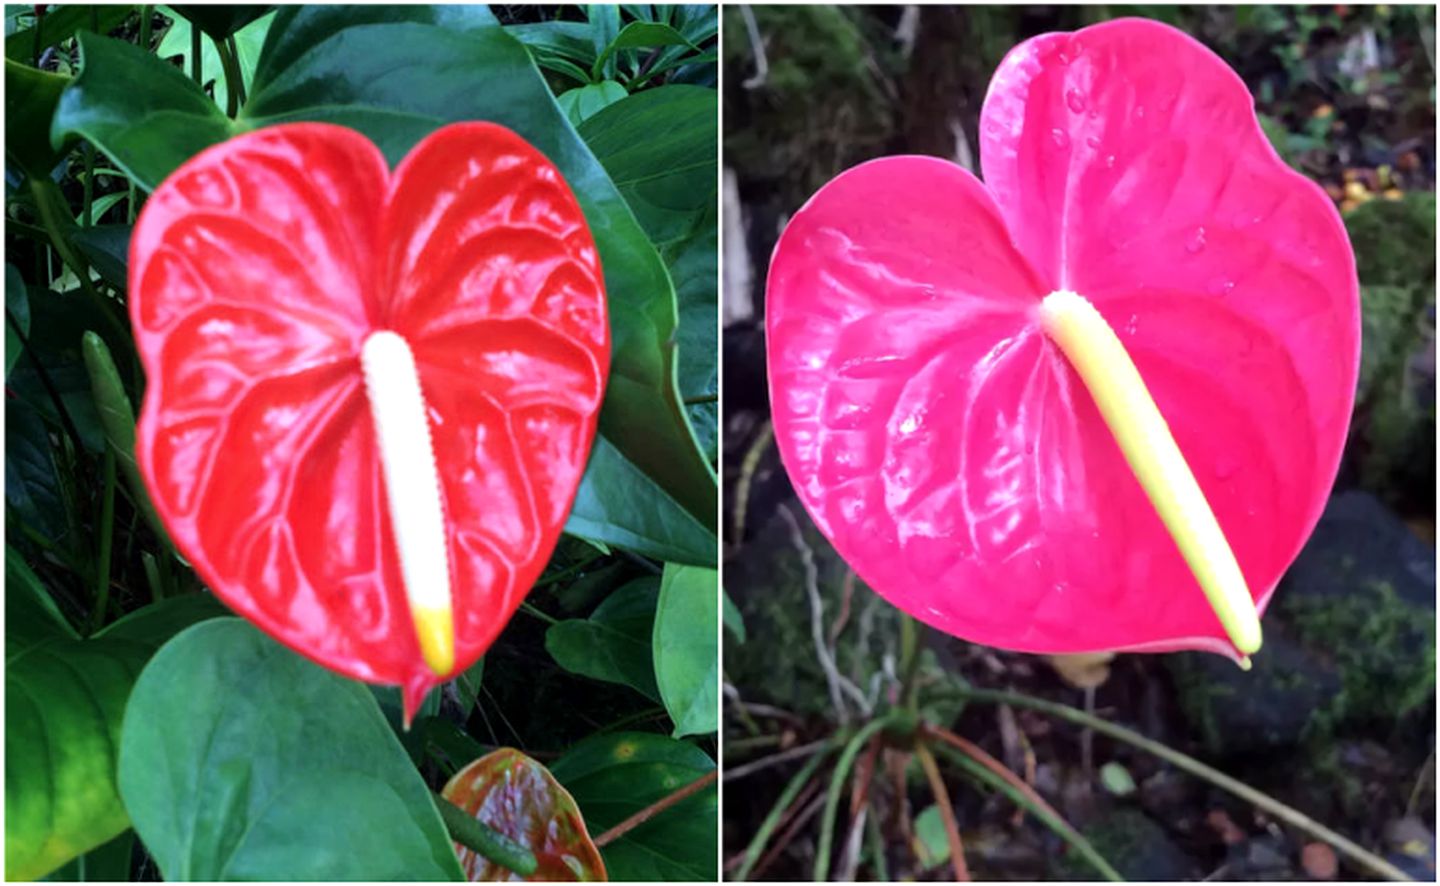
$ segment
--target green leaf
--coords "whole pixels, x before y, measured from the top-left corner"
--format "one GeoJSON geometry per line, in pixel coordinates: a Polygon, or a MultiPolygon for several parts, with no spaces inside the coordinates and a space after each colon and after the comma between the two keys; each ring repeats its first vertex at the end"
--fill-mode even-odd
{"type": "Polygon", "coordinates": [[[589,81],[588,69],[596,59],[596,51],[591,39],[590,26],[585,22],[551,21],[507,26],[505,30],[525,45],[540,66],[549,67],[558,62],[566,63],[566,68],[561,72],[574,76],[583,83],[589,81]]]}
{"type": "Polygon", "coordinates": [[[65,495],[62,489],[47,426],[37,410],[23,399],[6,397],[5,491],[6,503],[16,517],[54,543],[65,537],[69,525],[65,495]]]}
{"type": "Polygon", "coordinates": [[[198,151],[224,140],[237,131],[212,100],[179,69],[130,44],[82,32],[79,39],[83,70],[62,94],[50,129],[51,145],[59,145],[74,134],[91,140],[128,176],[148,190],[153,190],[165,176],[198,151]]]}
{"type": "Polygon", "coordinates": [[[166,879],[403,880],[458,879],[461,873],[448,837],[426,787],[365,688],[322,669],[273,642],[241,619],[223,618],[188,629],[163,647],[140,676],[129,703],[120,744],[120,787],[137,832],[166,879]]]}
{"type": "MultiPolygon", "coordinates": [[[[552,774],[571,792],[581,809],[592,833],[604,831],[714,769],[716,764],[702,751],[690,743],[647,733],[614,733],[594,736],[579,743],[549,767],[552,774]]],[[[602,848],[609,876],[613,881],[716,881],[718,877],[718,796],[713,785],[675,805],[602,848]]]]}
{"type": "Polygon", "coordinates": [[[173,7],[174,11],[198,27],[213,40],[221,40],[240,31],[245,27],[270,12],[274,7],[267,5],[207,5],[181,5],[173,7]]]}
{"type": "Polygon", "coordinates": [[[947,861],[950,855],[950,846],[945,832],[943,818],[939,807],[931,803],[915,817],[914,824],[915,844],[918,858],[923,868],[928,869],[933,868],[947,861]]]}
{"type": "MultiPolygon", "coordinates": [[[[273,13],[267,14],[268,7],[238,7],[244,9],[261,9],[261,16],[245,25],[234,33],[239,65],[243,83],[248,89],[253,82],[255,69],[265,40],[274,18],[273,13]]],[[[160,59],[181,58],[181,71],[191,71],[192,25],[183,12],[162,6],[158,10],[174,21],[166,31],[155,53],[160,59]]],[[[201,42],[201,63],[202,77],[208,82],[213,80],[213,98],[219,108],[223,108],[227,98],[227,78],[219,52],[212,37],[206,36],[201,42]]],[[[199,10],[226,10],[233,7],[185,7],[190,13],[199,10]]]]}
{"type": "Polygon", "coordinates": [[[618,547],[659,560],[713,566],[716,562],[716,543],[714,533],[673,499],[654,480],[626,458],[604,435],[596,435],[589,462],[565,526],[565,532],[588,540],[618,547]]]}
{"type": "MultiPolygon", "coordinates": [[[[105,34],[122,24],[134,10],[134,5],[101,5],[59,4],[49,6],[42,20],[40,38],[38,46],[41,51],[57,45],[80,31],[90,29],[92,13],[97,17],[99,33],[105,34]]],[[[6,36],[5,51],[6,58],[27,63],[35,62],[36,36],[33,27],[6,36]]]]}
{"type": "Polygon", "coordinates": [[[483,681],[485,659],[483,655],[475,664],[455,678],[455,685],[463,715],[468,719],[478,701],[483,681]]]}
{"type": "Polygon", "coordinates": [[[571,124],[578,127],[583,122],[604,108],[626,97],[627,93],[622,85],[612,80],[606,80],[599,83],[591,84],[566,91],[557,97],[557,103],[571,124]]]}
{"type": "Polygon", "coordinates": [[[6,155],[17,167],[34,177],[47,177],[60,161],[69,142],[52,147],[49,139],[50,125],[58,100],[71,78],[58,74],[40,71],[7,58],[5,64],[6,155]]]}
{"type": "Polygon", "coordinates": [[[567,671],[594,679],[627,685],[653,700],[660,700],[651,653],[651,639],[656,617],[656,605],[661,580],[652,576],[631,581],[607,597],[588,619],[566,620],[552,626],[546,632],[545,645],[552,658],[567,671]]]}
{"type": "Polygon", "coordinates": [[[121,882],[130,880],[131,864],[135,841],[134,831],[127,829],[111,841],[72,860],[45,877],[44,881],[57,882],[121,882]]]}
{"type": "Polygon", "coordinates": [[[94,269],[109,284],[123,291],[128,286],[127,269],[129,244],[132,228],[127,224],[109,224],[77,228],[70,232],[70,240],[94,269]]]}
{"type": "MultiPolygon", "coordinates": [[[[110,209],[129,197],[128,191],[120,191],[99,196],[93,200],[91,216],[94,223],[98,223],[110,209]]],[[[83,209],[75,218],[76,224],[80,223],[83,216],[83,209]]],[[[114,284],[114,281],[106,281],[123,288],[125,283],[114,284]]],[[[72,242],[76,239],[72,234],[72,242]]]]}
{"type": "Polygon", "coordinates": [[[192,625],[214,618],[229,616],[231,611],[208,591],[184,594],[158,601],[126,615],[99,631],[94,637],[124,640],[138,643],[152,650],[157,650],[178,633],[192,625]]]}
{"type": "Polygon", "coordinates": [[[620,32],[620,17],[619,8],[612,4],[589,4],[586,9],[590,30],[593,50],[597,61],[592,67],[592,79],[613,79],[616,72],[616,62],[612,59],[607,59],[608,49],[620,32]]]}
{"type": "Polygon", "coordinates": [[[624,27],[604,49],[592,68],[592,75],[598,78],[603,69],[607,76],[613,76],[615,64],[613,60],[614,55],[620,50],[674,45],[687,46],[693,45],[682,34],[667,25],[650,22],[632,22],[624,27]]]}
{"type": "Polygon", "coordinates": [[[723,622],[726,628],[736,637],[737,641],[743,644],[746,640],[747,636],[742,614],[739,609],[724,589],[722,589],[721,596],[723,622]]]}
{"type": "Polygon", "coordinates": [[[22,335],[29,336],[30,316],[26,284],[17,268],[7,263],[5,267],[5,296],[7,312],[5,346],[5,373],[7,380],[15,364],[21,356],[23,348],[22,335]]]}
{"type": "Polygon", "coordinates": [[[1137,787],[1133,777],[1122,764],[1113,761],[1105,764],[1101,767],[1099,774],[1102,785],[1110,793],[1119,797],[1125,797],[1135,793],[1137,787]]]}
{"type": "Polygon", "coordinates": [[[653,641],[654,673],[661,697],[675,725],[674,737],[715,732],[718,728],[719,618],[716,601],[718,573],[711,569],[666,563],[654,619],[653,641]]]}
{"type": "Polygon", "coordinates": [[[130,824],[116,788],[116,750],[120,741],[122,716],[135,679],[169,628],[180,625],[195,612],[178,614],[164,604],[148,607],[129,620],[125,629],[87,640],[78,639],[68,625],[54,621],[59,612],[38,601],[48,596],[36,577],[11,549],[6,552],[6,874],[15,879],[35,879],[122,833],[130,824]]]}

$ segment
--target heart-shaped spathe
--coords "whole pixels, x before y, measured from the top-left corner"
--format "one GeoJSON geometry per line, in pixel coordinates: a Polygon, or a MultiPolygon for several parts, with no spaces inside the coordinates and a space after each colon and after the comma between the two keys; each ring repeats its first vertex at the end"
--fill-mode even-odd
{"type": "Polygon", "coordinates": [[[1207,48],[1173,28],[1142,20],[1122,20],[1028,40],[1011,51],[995,74],[980,119],[983,183],[952,162],[900,156],[864,163],[831,181],[792,219],[775,250],[768,286],[767,327],[771,397],[777,441],[795,488],[818,526],[869,585],[915,617],[971,641],[1032,652],[1197,648],[1237,655],[1072,365],[1041,328],[1040,301],[1064,289],[1086,296],[1120,336],[1195,474],[1261,609],[1317,521],[1336,472],[1353,402],[1360,342],[1355,266],[1342,223],[1323,190],[1284,165],[1261,131],[1244,83],[1207,48]]]}
{"type": "Polygon", "coordinates": [[[327,667],[357,679],[402,685],[408,712],[442,679],[423,661],[407,603],[360,359],[362,345],[373,332],[390,329],[410,343],[424,396],[442,500],[454,619],[454,674],[473,663],[496,637],[545,565],[559,536],[588,457],[608,369],[610,345],[601,267],[581,209],[556,168],[535,148],[507,128],[482,122],[446,125],[419,143],[392,174],[377,147],[346,127],[304,123],[263,129],[205,150],[172,174],[147,201],[131,241],[129,297],[132,325],[149,384],[138,428],[137,457],[158,510],[178,547],[221,599],[280,641],[327,667]]]}

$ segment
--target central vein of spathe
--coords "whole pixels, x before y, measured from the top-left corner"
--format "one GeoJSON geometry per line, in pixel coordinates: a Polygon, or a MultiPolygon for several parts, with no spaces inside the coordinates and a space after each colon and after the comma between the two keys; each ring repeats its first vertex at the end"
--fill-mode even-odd
{"type": "Polygon", "coordinates": [[[437,676],[446,676],[454,668],[455,648],[448,553],[438,473],[420,380],[412,352],[404,338],[390,330],[374,331],[362,345],[361,362],[382,465],[390,517],[412,621],[424,660],[437,676]]]}
{"type": "Polygon", "coordinates": [[[1088,389],[1129,464],[1217,614],[1229,638],[1242,656],[1242,667],[1249,667],[1248,657],[1261,646],[1261,629],[1257,611],[1237,560],[1191,470],[1129,354],[1110,326],[1085,297],[1062,289],[1047,296],[1041,306],[1041,323],[1047,335],[1059,346],[1088,389]]]}

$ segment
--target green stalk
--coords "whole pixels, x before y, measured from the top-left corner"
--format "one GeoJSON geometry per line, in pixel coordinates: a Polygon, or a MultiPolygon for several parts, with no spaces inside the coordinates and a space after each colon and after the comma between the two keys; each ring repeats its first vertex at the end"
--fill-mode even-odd
{"type": "Polygon", "coordinates": [[[34,32],[32,52],[33,58],[32,65],[38,69],[40,66],[40,61],[43,48],[42,41],[42,30],[44,15],[44,10],[42,5],[35,6],[35,15],[34,32]]]}
{"type": "Polygon", "coordinates": [[[98,558],[96,576],[96,600],[92,616],[92,632],[97,631],[103,625],[109,598],[113,535],[116,472],[116,461],[113,447],[107,446],[103,460],[104,482],[99,523],[98,558]]]}
{"type": "Polygon", "coordinates": [[[1123,882],[1124,878],[1097,852],[1089,841],[1064,820],[1058,818],[1047,809],[1036,804],[1029,798],[984,766],[952,747],[938,742],[933,744],[933,749],[961,768],[973,778],[1006,795],[1009,799],[1048,827],[1073,847],[1107,880],[1113,882],[1123,882]]]}
{"type": "Polygon", "coordinates": [[[237,43],[233,34],[226,38],[230,57],[234,64],[234,82],[239,105],[243,106],[247,99],[247,95],[241,67],[237,43]]]}
{"type": "Polygon", "coordinates": [[[535,873],[538,863],[532,852],[522,845],[495,831],[440,795],[433,793],[433,798],[447,829],[454,840],[475,851],[485,858],[524,877],[528,877],[535,873]]]}
{"type": "Polygon", "coordinates": [[[216,47],[226,79],[226,115],[233,119],[236,115],[240,106],[239,89],[240,72],[236,59],[232,53],[233,40],[228,39],[215,42],[216,47]]]}
{"type": "Polygon", "coordinates": [[[201,56],[202,48],[201,29],[194,22],[190,23],[191,31],[191,77],[203,91],[202,64],[201,56]]]}
{"type": "Polygon", "coordinates": [[[527,602],[522,602],[520,606],[521,610],[551,626],[558,625],[560,621],[527,602]]]}
{"type": "Polygon", "coordinates": [[[1398,881],[1413,881],[1411,877],[1394,865],[1291,807],[1191,757],[1124,727],[1119,726],[1075,708],[1015,692],[965,688],[954,693],[965,700],[1030,708],[1091,729],[1141,749],[1244,800],[1274,817],[1329,844],[1362,867],[1387,879],[1398,881]]]}
{"type": "Polygon", "coordinates": [[[139,32],[139,45],[141,49],[148,53],[151,48],[152,21],[154,13],[154,5],[143,5],[141,8],[141,16],[139,32]]]}
{"type": "Polygon", "coordinates": [[[819,844],[816,854],[812,879],[820,883],[828,880],[835,821],[846,777],[860,751],[871,737],[897,722],[902,717],[897,712],[870,721],[857,731],[844,748],[832,775],[822,816],[819,844]]]}
{"type": "MultiPolygon", "coordinates": [[[[93,225],[93,202],[94,190],[93,186],[94,168],[94,147],[92,142],[87,139],[83,146],[84,177],[83,184],[83,197],[81,219],[82,226],[89,227],[93,225]]],[[[91,6],[90,11],[90,30],[94,33],[99,33],[98,12],[98,7],[91,6]]]]}
{"type": "Polygon", "coordinates": [[[32,194],[35,200],[42,225],[47,234],[54,249],[61,259],[76,275],[83,293],[94,305],[121,340],[130,340],[130,330],[115,314],[113,305],[94,286],[89,277],[89,266],[75,250],[65,235],[62,225],[62,217],[68,221],[68,213],[58,189],[54,182],[48,179],[29,178],[32,194]]]}
{"type": "Polygon", "coordinates": [[[755,833],[745,851],[744,861],[733,877],[737,881],[745,881],[754,867],[758,862],[765,847],[773,833],[778,827],[785,810],[789,808],[805,785],[827,758],[838,742],[833,742],[816,752],[785,786],[776,802],[755,833]]]}

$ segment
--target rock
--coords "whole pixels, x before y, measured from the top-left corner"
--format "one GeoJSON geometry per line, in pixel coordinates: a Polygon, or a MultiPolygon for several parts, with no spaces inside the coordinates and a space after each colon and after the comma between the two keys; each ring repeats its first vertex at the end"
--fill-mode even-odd
{"type": "Polygon", "coordinates": [[[1281,583],[1264,620],[1266,639],[1250,673],[1242,672],[1226,659],[1203,653],[1179,653],[1165,658],[1176,685],[1181,709],[1210,754],[1218,757],[1290,747],[1307,737],[1327,734],[1342,723],[1393,721],[1433,700],[1435,679],[1435,554],[1374,496],[1363,492],[1349,492],[1333,497],[1310,540],[1281,583]]]}
{"type": "MultiPolygon", "coordinates": [[[[1132,807],[1122,806],[1110,810],[1107,814],[1081,829],[1094,847],[1127,881],[1174,881],[1195,879],[1200,873],[1187,855],[1171,838],[1168,832],[1144,813],[1132,807]]],[[[1099,874],[1077,853],[1071,850],[1053,862],[1052,879],[1099,880],[1099,874]]]]}

